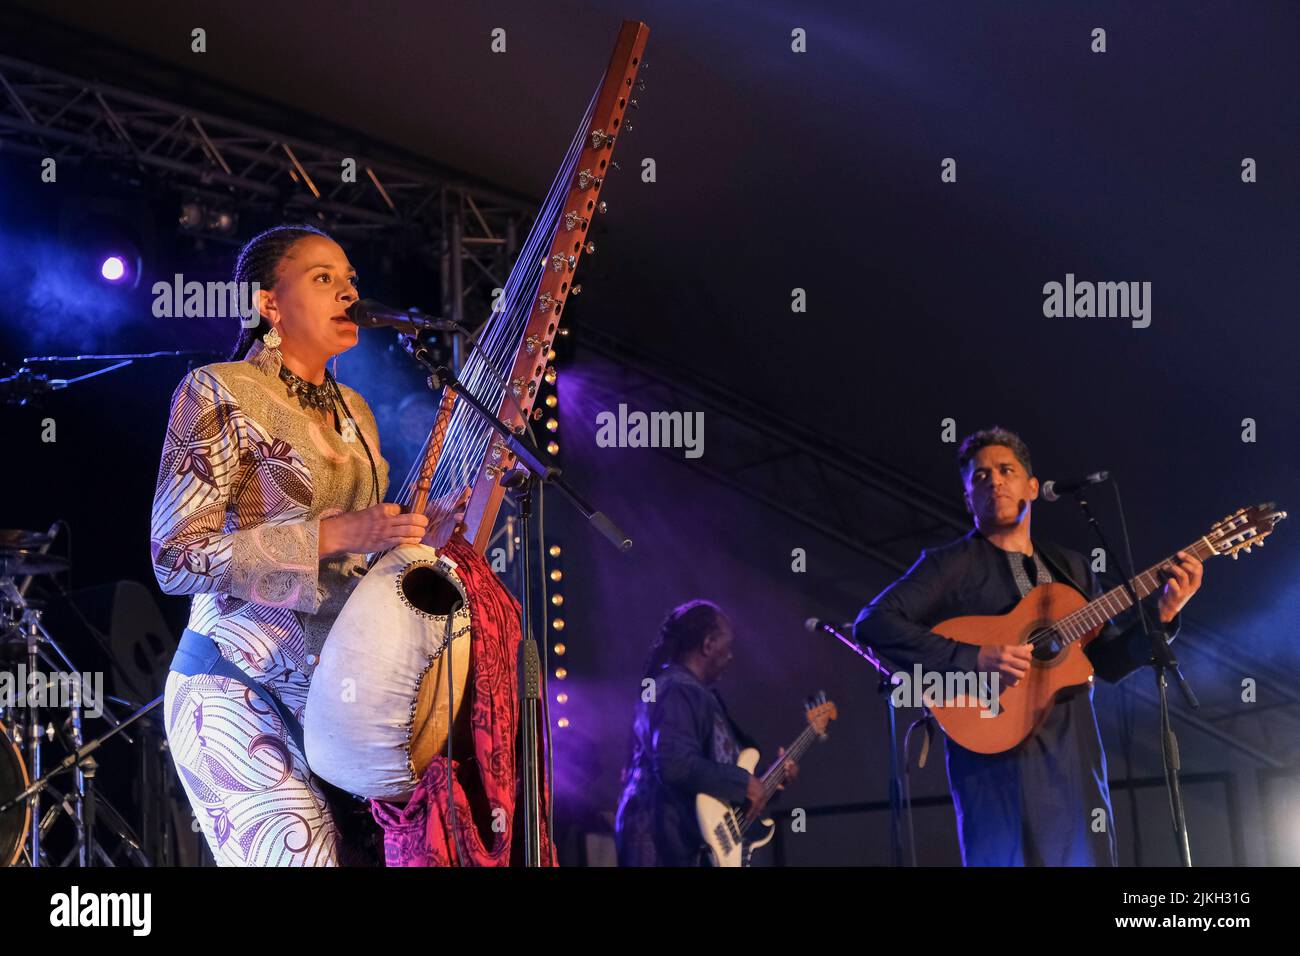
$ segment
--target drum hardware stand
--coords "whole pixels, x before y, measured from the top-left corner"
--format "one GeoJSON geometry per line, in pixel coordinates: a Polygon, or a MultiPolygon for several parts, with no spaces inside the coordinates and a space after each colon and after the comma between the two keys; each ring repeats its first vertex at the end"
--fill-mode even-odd
{"type": "MultiPolygon", "coordinates": [[[[167,752],[167,740],[155,719],[141,724],[140,736],[138,788],[140,819],[140,833],[138,838],[123,816],[106,800],[101,797],[97,808],[105,815],[100,818],[112,828],[141,866],[172,865],[172,853],[176,829],[171,811],[165,809],[169,801],[177,800],[188,806],[187,798],[173,787],[176,777],[163,755],[167,752]]],[[[120,721],[111,704],[130,714],[148,694],[123,667],[109,637],[82,612],[73,595],[54,580],[54,588],[103,652],[115,676],[134,697],[127,699],[106,693],[101,705],[102,717],[113,727],[120,721]]],[[[123,734],[124,742],[134,746],[138,741],[129,734],[123,734]]],[[[54,645],[55,650],[67,662],[67,657],[54,645]]],[[[70,662],[66,665],[70,671],[75,671],[70,662]]]]}
{"type": "MultiPolygon", "coordinates": [[[[108,740],[124,731],[127,726],[147,714],[162,703],[164,696],[160,695],[99,737],[79,747],[46,774],[35,780],[27,789],[0,805],[0,815],[26,801],[31,801],[34,809],[38,806],[39,794],[50,786],[50,781],[59,774],[73,769],[84,778],[87,774],[93,779],[97,764],[91,755],[108,740]]],[[[96,854],[107,860],[102,849],[93,844],[93,837],[90,830],[94,823],[94,798],[92,789],[85,812],[85,819],[78,829],[79,858],[85,861],[93,860],[96,854]]],[[[53,819],[41,820],[33,811],[33,845],[36,849],[31,858],[31,866],[40,866],[39,834],[48,828],[53,819]]],[[[127,840],[133,849],[139,852],[138,842],[127,840]]],[[[58,813],[57,805],[52,811],[51,816],[58,813]]],[[[92,865],[89,861],[81,865],[92,865]]]]}
{"type": "MultiPolygon", "coordinates": [[[[41,772],[41,740],[42,734],[39,709],[29,696],[26,700],[28,710],[26,724],[28,735],[28,775],[31,780],[37,778],[41,772]]],[[[23,630],[26,641],[28,675],[34,674],[37,670],[39,631],[38,612],[24,606],[23,630]]],[[[28,850],[32,867],[39,867],[41,856],[41,817],[39,811],[39,796],[34,796],[31,805],[31,813],[33,822],[28,850]]],[[[6,808],[0,808],[1,813],[6,808]]]]}
{"type": "MultiPolygon", "coordinates": [[[[74,756],[84,751],[84,755],[70,764],[66,760],[48,774],[41,776],[43,727],[38,702],[25,691],[28,777],[35,782],[26,792],[30,798],[32,823],[26,854],[32,867],[39,867],[47,857],[42,848],[42,840],[61,812],[67,812],[77,829],[76,852],[80,866],[93,866],[97,856],[112,865],[103,850],[94,842],[97,796],[94,782],[98,764],[90,755],[98,746],[83,747],[82,724],[82,676],[40,621],[41,612],[27,603],[25,595],[31,576],[19,587],[7,576],[0,579],[0,603],[20,613],[17,626],[23,630],[28,676],[38,673],[38,664],[43,662],[54,670],[60,670],[59,663],[51,659],[40,645],[45,643],[61,661],[66,673],[72,676],[68,723],[74,756]],[[57,800],[43,817],[40,811],[40,792],[47,788],[49,779],[70,767],[75,767],[75,804],[69,809],[67,796],[49,786],[51,793],[57,800]]],[[[106,820],[120,838],[138,854],[143,855],[127,824],[110,804],[104,803],[106,820]]],[[[124,730],[143,710],[124,723],[108,712],[107,702],[101,702],[101,713],[115,727],[99,741],[119,733],[129,745],[136,741],[124,730]]],[[[0,814],[22,801],[20,796],[0,806],[0,814]]]]}
{"type": "Polygon", "coordinates": [[[531,629],[531,576],[528,571],[531,550],[528,540],[532,482],[536,480],[556,486],[591,524],[620,551],[627,551],[633,543],[608,517],[593,508],[561,475],[561,471],[543,459],[541,453],[528,447],[511,428],[494,414],[456,378],[455,374],[446,367],[435,363],[426,345],[416,336],[401,336],[405,348],[429,373],[429,389],[448,388],[472,407],[493,429],[524,471],[527,485],[520,497],[520,519],[521,547],[524,557],[525,592],[521,601],[521,640],[519,664],[524,686],[521,734],[523,746],[525,866],[542,866],[540,842],[541,800],[538,760],[539,739],[536,713],[540,697],[541,676],[537,644],[531,629]]]}

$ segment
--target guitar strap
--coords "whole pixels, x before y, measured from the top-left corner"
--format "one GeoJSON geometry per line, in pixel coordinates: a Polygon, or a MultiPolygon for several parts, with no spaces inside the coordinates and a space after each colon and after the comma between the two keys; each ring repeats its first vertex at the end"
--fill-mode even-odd
{"type": "Polygon", "coordinates": [[[1091,600],[1091,595],[1088,590],[1086,576],[1081,581],[1078,574],[1062,550],[1055,545],[1034,540],[1033,544],[1035,551],[1041,554],[1054,576],[1060,581],[1073,587],[1086,598],[1091,600]]]}
{"type": "Polygon", "coordinates": [[[169,669],[185,676],[214,675],[238,682],[255,694],[277,715],[298,748],[299,754],[305,754],[301,724],[291,710],[265,686],[248,675],[220,654],[216,642],[210,637],[187,628],[183,632],[169,669]]]}
{"type": "Polygon", "coordinates": [[[720,707],[723,715],[731,730],[734,738],[739,748],[743,749],[747,748],[760,749],[757,742],[742,729],[731,716],[721,696],[716,690],[711,690],[720,707]]]}

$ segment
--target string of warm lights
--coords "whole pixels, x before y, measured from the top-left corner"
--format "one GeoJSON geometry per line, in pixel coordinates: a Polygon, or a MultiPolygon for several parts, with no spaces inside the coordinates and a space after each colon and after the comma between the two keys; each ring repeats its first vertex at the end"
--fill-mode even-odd
{"type": "MultiPolygon", "coordinates": [[[[548,603],[547,614],[549,621],[548,638],[554,641],[551,650],[558,660],[553,673],[557,681],[564,682],[568,676],[567,667],[562,663],[567,649],[562,639],[565,626],[563,611],[564,601],[563,587],[562,546],[556,542],[547,546],[544,572],[547,578],[548,603]]],[[[534,419],[539,420],[545,417],[544,426],[551,435],[546,447],[547,453],[553,458],[558,455],[560,448],[557,438],[559,426],[557,372],[554,365],[556,353],[552,348],[547,354],[548,365],[545,371],[540,394],[541,404],[534,412],[534,419]]],[[[562,682],[553,699],[560,709],[555,723],[558,728],[567,728],[571,722],[564,710],[570,697],[562,682]]]]}
{"type": "MultiPolygon", "coordinates": [[[[558,660],[554,672],[554,677],[561,682],[565,681],[568,675],[567,667],[562,663],[567,649],[562,639],[566,621],[561,615],[564,602],[564,594],[560,590],[564,577],[562,565],[562,547],[558,544],[550,544],[547,549],[546,572],[549,582],[548,587],[556,588],[549,595],[550,610],[550,638],[554,641],[551,650],[558,660]]],[[[563,728],[569,727],[570,721],[564,709],[569,700],[569,694],[562,683],[554,697],[555,703],[561,708],[556,723],[556,727],[563,728]]]]}

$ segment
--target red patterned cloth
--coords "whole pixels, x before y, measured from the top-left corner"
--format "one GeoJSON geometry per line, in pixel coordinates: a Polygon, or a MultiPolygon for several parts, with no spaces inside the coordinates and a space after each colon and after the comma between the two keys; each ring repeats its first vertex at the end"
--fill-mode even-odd
{"type": "MultiPolygon", "coordinates": [[[[519,722],[517,652],[521,639],[519,602],[500,584],[483,557],[461,535],[455,535],[442,552],[455,562],[470,598],[472,672],[466,686],[474,747],[474,761],[453,760],[452,782],[456,818],[449,829],[447,815],[447,757],[434,758],[406,805],[370,800],[372,815],[383,829],[387,867],[457,866],[509,866],[516,822],[516,735],[519,722]],[[484,845],[461,776],[468,772],[478,772],[474,810],[485,823],[492,843],[484,845]]],[[[557,866],[547,825],[546,788],[543,784],[541,846],[544,865],[557,866]]],[[[539,741],[539,762],[544,772],[543,741],[539,741]]]]}

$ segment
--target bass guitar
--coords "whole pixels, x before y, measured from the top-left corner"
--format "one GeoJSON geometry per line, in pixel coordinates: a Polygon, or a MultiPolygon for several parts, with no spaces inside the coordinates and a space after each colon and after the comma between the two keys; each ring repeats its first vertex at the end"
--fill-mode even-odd
{"type": "MultiPolygon", "coordinates": [[[[752,851],[767,844],[775,834],[775,823],[770,819],[761,819],[765,831],[752,838],[746,833],[754,823],[760,822],[748,806],[737,808],[709,795],[701,793],[696,796],[697,822],[715,866],[724,867],[749,866],[752,851]]],[[[836,705],[819,692],[806,706],[807,727],[789,746],[783,756],[767,769],[761,780],[765,804],[784,782],[791,764],[799,759],[814,740],[825,740],[828,723],[837,717],[836,705]]],[[[759,759],[759,751],[755,748],[745,748],[739,755],[736,764],[753,774],[759,759]]]]}

